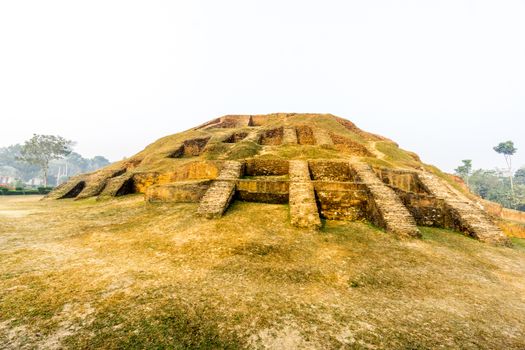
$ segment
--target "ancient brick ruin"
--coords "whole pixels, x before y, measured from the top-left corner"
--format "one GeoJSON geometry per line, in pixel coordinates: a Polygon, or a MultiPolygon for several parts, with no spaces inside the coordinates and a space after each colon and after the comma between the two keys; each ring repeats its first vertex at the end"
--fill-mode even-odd
{"type": "Polygon", "coordinates": [[[384,158],[375,146],[376,142],[393,142],[365,132],[346,120],[328,115],[312,115],[312,123],[304,122],[310,115],[279,114],[267,116],[228,116],[216,119],[192,130],[187,138],[185,133],[172,141],[162,139],[153,151],[148,148],[135,157],[94,173],[76,176],[47,196],[52,199],[97,197],[101,199],[142,192],[147,201],[184,202],[198,203],[197,213],[209,219],[215,219],[227,214],[228,208],[234,200],[289,205],[291,225],[307,229],[320,229],[324,220],[361,221],[365,220],[399,237],[421,237],[418,226],[428,226],[452,229],[481,241],[502,245],[508,245],[508,240],[482,208],[443,179],[431,173],[418,163],[414,166],[383,166],[381,162],[369,160],[384,158]]]}

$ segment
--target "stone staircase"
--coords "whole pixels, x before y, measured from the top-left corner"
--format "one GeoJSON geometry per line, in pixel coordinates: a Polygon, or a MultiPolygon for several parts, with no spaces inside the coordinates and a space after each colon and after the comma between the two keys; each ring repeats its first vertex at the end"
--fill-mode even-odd
{"type": "Polygon", "coordinates": [[[385,229],[387,232],[392,233],[399,237],[421,237],[421,234],[417,227],[415,220],[396,194],[392,189],[387,186],[378,178],[369,165],[361,163],[355,163],[351,165],[360,181],[365,184],[370,194],[370,200],[368,204],[369,217],[374,224],[385,229]]]}
{"type": "Polygon", "coordinates": [[[314,187],[310,179],[309,167],[307,161],[293,160],[289,162],[289,174],[290,178],[289,195],[290,216],[292,225],[303,228],[311,228],[316,229],[321,227],[321,223],[315,197],[314,187]]]}
{"type": "Polygon", "coordinates": [[[226,161],[218,177],[211,185],[204,195],[200,203],[198,210],[199,214],[208,218],[218,218],[222,216],[228,207],[235,193],[236,185],[236,180],[241,177],[243,168],[243,163],[236,161],[226,161]]]}
{"type": "Polygon", "coordinates": [[[473,202],[460,192],[452,188],[442,180],[432,174],[424,172],[419,172],[418,178],[427,191],[435,197],[443,200],[450,211],[451,219],[447,225],[449,228],[463,232],[467,235],[482,241],[497,245],[504,245],[509,246],[511,243],[505,234],[496,226],[485,212],[473,202]]]}
{"type": "Polygon", "coordinates": [[[260,131],[256,130],[250,131],[246,138],[243,139],[242,142],[250,142],[259,143],[261,138],[260,131]]]}
{"type": "Polygon", "coordinates": [[[282,144],[285,145],[295,145],[298,143],[296,130],[292,127],[285,127],[283,130],[283,140],[282,144]]]}
{"type": "Polygon", "coordinates": [[[313,132],[315,140],[317,145],[323,148],[333,148],[334,144],[332,139],[327,131],[323,129],[317,128],[313,128],[313,132]]]}

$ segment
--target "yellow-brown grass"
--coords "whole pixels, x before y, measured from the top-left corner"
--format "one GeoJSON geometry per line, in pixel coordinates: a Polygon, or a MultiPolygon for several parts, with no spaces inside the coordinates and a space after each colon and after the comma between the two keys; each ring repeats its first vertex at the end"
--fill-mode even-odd
{"type": "Polygon", "coordinates": [[[504,233],[510,237],[514,237],[518,238],[525,239],[525,224],[506,220],[499,220],[498,224],[501,229],[502,229],[504,233]]]}
{"type": "Polygon", "coordinates": [[[321,232],[302,231],[288,225],[288,206],[236,202],[222,219],[211,221],[195,216],[195,204],[144,203],[141,196],[128,196],[108,201],[37,201],[35,197],[0,198],[0,348],[211,348],[269,348],[282,349],[305,348],[354,348],[429,349],[436,347],[474,349],[525,349],[525,248],[520,241],[513,249],[488,246],[450,231],[422,228],[423,240],[400,241],[364,223],[326,222],[321,232]]]}

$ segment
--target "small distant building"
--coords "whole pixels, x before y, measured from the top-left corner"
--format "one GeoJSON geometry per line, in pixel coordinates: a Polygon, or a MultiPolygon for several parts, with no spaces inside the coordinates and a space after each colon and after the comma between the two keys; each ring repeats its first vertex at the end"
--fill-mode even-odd
{"type": "Polygon", "coordinates": [[[9,166],[0,166],[0,185],[8,186],[16,184],[14,183],[19,179],[19,174],[18,170],[13,167],[9,166]]]}
{"type": "Polygon", "coordinates": [[[44,182],[42,178],[33,178],[26,182],[25,183],[26,185],[31,186],[43,186],[44,184],[44,182]]]}
{"type": "Polygon", "coordinates": [[[7,186],[14,184],[16,182],[16,178],[12,176],[5,175],[1,175],[0,173],[0,185],[7,186]]]}

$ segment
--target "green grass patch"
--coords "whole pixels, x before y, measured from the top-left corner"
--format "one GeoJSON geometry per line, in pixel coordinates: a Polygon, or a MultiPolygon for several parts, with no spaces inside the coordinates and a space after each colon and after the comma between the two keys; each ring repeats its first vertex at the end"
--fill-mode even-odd
{"type": "Polygon", "coordinates": [[[517,250],[524,251],[525,253],[525,240],[524,238],[520,238],[512,237],[510,238],[514,246],[517,250]]]}
{"type": "Polygon", "coordinates": [[[416,166],[420,163],[409,153],[399,148],[395,143],[389,142],[383,141],[385,142],[376,142],[376,148],[382,153],[386,156],[387,160],[392,161],[392,162],[409,166],[416,166]]]}
{"type": "Polygon", "coordinates": [[[271,151],[267,156],[269,158],[275,156],[285,159],[333,159],[344,158],[346,157],[344,153],[335,150],[320,148],[322,147],[315,146],[301,145],[303,146],[295,145],[290,145],[288,146],[281,146],[276,149],[271,151]]]}
{"type": "Polygon", "coordinates": [[[248,141],[243,142],[239,142],[227,153],[227,158],[231,160],[250,158],[258,154],[262,147],[258,144],[248,141]]]}

